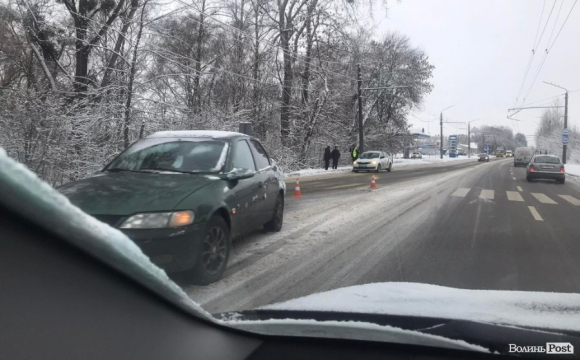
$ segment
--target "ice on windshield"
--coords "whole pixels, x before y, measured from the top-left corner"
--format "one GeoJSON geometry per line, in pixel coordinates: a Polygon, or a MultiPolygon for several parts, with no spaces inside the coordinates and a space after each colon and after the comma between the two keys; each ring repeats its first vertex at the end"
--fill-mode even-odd
{"type": "Polygon", "coordinates": [[[110,169],[124,169],[136,171],[145,170],[160,170],[186,172],[217,172],[223,168],[227,154],[228,146],[226,142],[217,140],[193,141],[171,141],[156,143],[149,145],[150,142],[157,140],[149,139],[144,139],[142,144],[138,142],[121,155],[107,167],[110,169]]]}

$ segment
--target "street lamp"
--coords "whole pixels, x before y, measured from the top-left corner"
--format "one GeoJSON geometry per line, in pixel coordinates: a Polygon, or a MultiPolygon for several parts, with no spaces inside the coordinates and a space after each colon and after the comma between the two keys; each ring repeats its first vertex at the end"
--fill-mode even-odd
{"type": "MultiPolygon", "coordinates": [[[[564,131],[568,130],[567,129],[567,125],[568,107],[568,89],[564,88],[560,86],[549,82],[543,81],[545,83],[552,86],[565,90],[565,102],[564,123],[564,131]]],[[[567,145],[565,145],[563,140],[562,160],[563,164],[566,164],[566,157],[567,145]]]]}
{"type": "Polygon", "coordinates": [[[443,111],[444,111],[451,108],[455,106],[455,104],[450,106],[440,111],[440,159],[443,159],[443,117],[442,115],[443,111]]]}
{"type": "Polygon", "coordinates": [[[467,122],[468,126],[468,157],[469,159],[471,154],[471,150],[470,129],[470,123],[481,119],[478,118],[467,122]]]}

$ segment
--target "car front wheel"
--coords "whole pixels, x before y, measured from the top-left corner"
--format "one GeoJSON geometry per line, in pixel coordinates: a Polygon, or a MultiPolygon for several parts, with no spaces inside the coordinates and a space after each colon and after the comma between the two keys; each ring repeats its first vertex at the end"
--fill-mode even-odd
{"type": "Polygon", "coordinates": [[[378,164],[376,169],[375,172],[378,173],[381,171],[381,166],[382,165],[378,164]]]}
{"type": "Polygon", "coordinates": [[[271,220],[264,225],[264,230],[272,232],[278,232],[282,229],[283,221],[284,204],[284,200],[283,195],[279,194],[276,200],[273,216],[271,220]]]}
{"type": "Polygon", "coordinates": [[[196,284],[203,285],[207,285],[216,281],[221,278],[226,269],[231,249],[231,243],[229,227],[221,216],[213,216],[207,224],[204,240],[195,266],[192,270],[193,279],[196,284]]]}

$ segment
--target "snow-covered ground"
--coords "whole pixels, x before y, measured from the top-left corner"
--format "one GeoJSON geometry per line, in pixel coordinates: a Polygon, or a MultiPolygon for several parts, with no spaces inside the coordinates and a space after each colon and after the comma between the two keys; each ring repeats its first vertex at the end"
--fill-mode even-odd
{"type": "MultiPolygon", "coordinates": [[[[454,161],[477,161],[477,157],[473,155],[470,159],[466,156],[462,156],[455,158],[451,158],[444,156],[442,160],[437,156],[424,156],[423,159],[405,159],[395,156],[393,165],[395,168],[400,167],[404,167],[416,165],[428,165],[444,163],[454,161]]],[[[315,176],[325,174],[331,174],[352,171],[352,166],[342,166],[335,170],[333,169],[326,170],[323,168],[311,168],[285,173],[285,178],[306,177],[315,176]]],[[[495,158],[495,156],[490,156],[490,158],[495,158]]]]}
{"type": "Polygon", "coordinates": [[[580,164],[567,164],[566,163],[565,168],[567,175],[572,175],[575,181],[576,180],[580,181],[580,164]]]}

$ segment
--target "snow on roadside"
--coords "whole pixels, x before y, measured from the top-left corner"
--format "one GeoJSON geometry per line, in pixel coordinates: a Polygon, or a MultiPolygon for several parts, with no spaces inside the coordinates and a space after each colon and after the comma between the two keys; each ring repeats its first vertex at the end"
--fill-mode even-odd
{"type": "MultiPolygon", "coordinates": [[[[429,165],[457,161],[477,160],[477,157],[473,156],[470,158],[463,156],[455,158],[450,158],[445,155],[443,159],[433,156],[432,158],[414,159],[405,159],[394,157],[394,167],[403,167],[415,165],[429,165]]],[[[294,171],[284,174],[285,178],[302,177],[307,177],[328,174],[333,174],[352,171],[352,166],[342,166],[335,170],[333,169],[326,170],[323,168],[311,168],[294,171]]],[[[490,156],[490,158],[495,158],[495,156],[490,156]]]]}
{"type": "Polygon", "coordinates": [[[580,164],[566,164],[565,166],[565,170],[567,174],[568,175],[572,175],[572,178],[575,180],[580,181],[580,164]]]}

